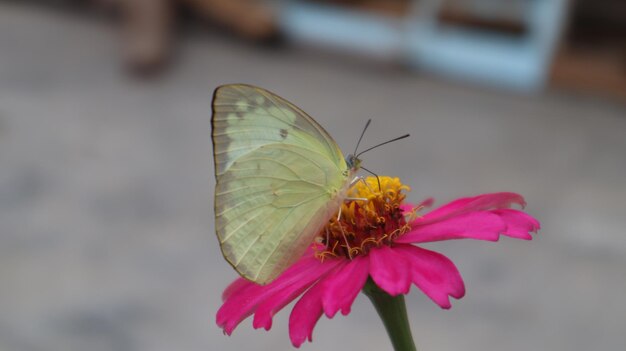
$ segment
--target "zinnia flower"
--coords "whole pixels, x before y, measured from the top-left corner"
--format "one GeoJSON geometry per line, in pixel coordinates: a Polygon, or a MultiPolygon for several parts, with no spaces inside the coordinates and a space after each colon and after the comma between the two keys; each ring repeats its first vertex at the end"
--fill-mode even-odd
{"type": "Polygon", "coordinates": [[[254,313],[253,327],[271,329],[273,315],[289,303],[300,296],[291,313],[289,320],[289,333],[292,344],[298,348],[307,339],[312,342],[312,330],[323,313],[330,319],[339,311],[346,316],[350,311],[351,305],[370,277],[379,288],[392,296],[408,293],[412,283],[443,309],[451,308],[449,296],[459,300],[465,293],[464,283],[458,270],[450,260],[441,254],[413,245],[417,243],[466,238],[495,241],[502,235],[527,240],[532,238],[530,233],[539,230],[539,222],[524,212],[509,208],[512,204],[525,205],[524,199],[516,193],[494,193],[458,199],[421,216],[419,212],[432,203],[432,198],[416,206],[403,202],[409,187],[401,183],[398,178],[384,177],[368,177],[365,182],[358,182],[350,190],[350,198],[367,198],[367,200],[346,201],[342,207],[339,221],[332,218],[303,257],[269,285],[261,286],[241,278],[234,281],[223,293],[224,303],[217,313],[217,323],[229,336],[241,321],[254,313]]]}

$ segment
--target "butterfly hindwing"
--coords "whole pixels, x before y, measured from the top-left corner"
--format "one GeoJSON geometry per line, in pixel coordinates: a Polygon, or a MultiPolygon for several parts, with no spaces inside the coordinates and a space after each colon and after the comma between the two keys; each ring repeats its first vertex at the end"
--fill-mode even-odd
{"type": "Polygon", "coordinates": [[[271,281],[301,256],[330,216],[337,211],[347,186],[347,166],[337,145],[318,124],[296,107],[273,94],[259,88],[243,85],[226,85],[216,90],[213,106],[213,136],[217,185],[215,199],[216,230],[224,256],[243,277],[262,284],[271,281]]]}

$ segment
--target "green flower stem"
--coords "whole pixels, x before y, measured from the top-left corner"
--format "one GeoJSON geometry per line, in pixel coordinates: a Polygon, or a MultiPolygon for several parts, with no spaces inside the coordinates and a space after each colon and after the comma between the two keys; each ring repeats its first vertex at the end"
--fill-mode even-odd
{"type": "Polygon", "coordinates": [[[363,292],[372,302],[382,320],[393,345],[395,351],[417,351],[411,333],[403,295],[392,296],[380,289],[372,279],[370,277],[363,288],[363,292]]]}

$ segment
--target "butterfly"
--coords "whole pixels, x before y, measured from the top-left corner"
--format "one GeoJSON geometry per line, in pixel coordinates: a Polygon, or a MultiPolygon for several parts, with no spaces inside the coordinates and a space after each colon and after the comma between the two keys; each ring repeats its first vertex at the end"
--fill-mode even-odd
{"type": "MultiPolygon", "coordinates": [[[[259,284],[268,284],[301,257],[330,218],[338,212],[362,163],[356,154],[344,157],[336,142],[316,121],[290,102],[262,88],[241,84],[222,85],[215,90],[212,103],[212,135],[216,183],[215,194],[215,228],[224,257],[242,277],[259,284]]],[[[406,137],[407,135],[382,144],[406,137]]]]}

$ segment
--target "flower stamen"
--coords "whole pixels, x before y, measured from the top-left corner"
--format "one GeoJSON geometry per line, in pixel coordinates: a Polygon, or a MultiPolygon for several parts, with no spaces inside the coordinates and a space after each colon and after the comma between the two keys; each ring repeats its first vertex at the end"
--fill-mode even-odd
{"type": "Polygon", "coordinates": [[[359,255],[367,254],[370,248],[385,245],[391,246],[394,239],[410,230],[408,223],[415,215],[416,210],[404,215],[400,207],[405,197],[404,191],[411,190],[408,186],[402,184],[398,178],[379,176],[378,178],[374,177],[362,178],[350,188],[347,199],[338,212],[337,216],[332,217],[318,237],[318,241],[322,244],[316,257],[322,259],[328,257],[344,257],[351,259],[359,255]]]}

